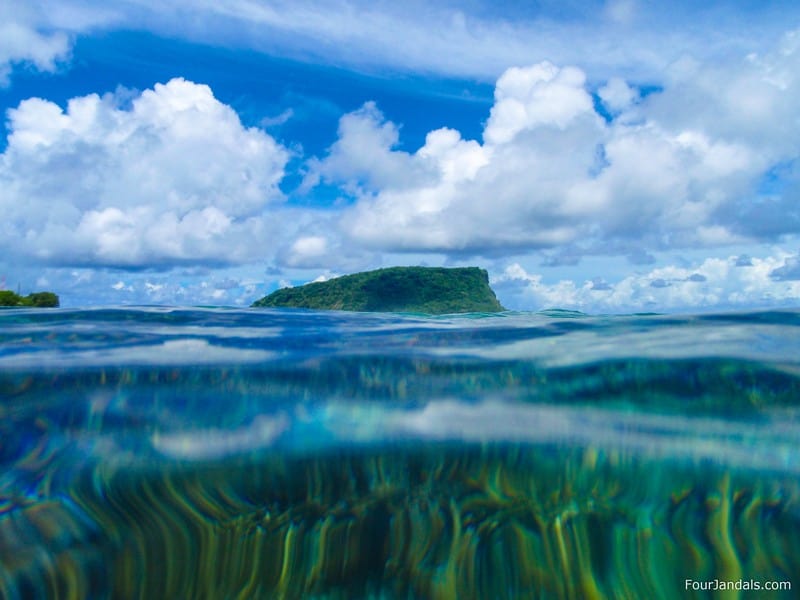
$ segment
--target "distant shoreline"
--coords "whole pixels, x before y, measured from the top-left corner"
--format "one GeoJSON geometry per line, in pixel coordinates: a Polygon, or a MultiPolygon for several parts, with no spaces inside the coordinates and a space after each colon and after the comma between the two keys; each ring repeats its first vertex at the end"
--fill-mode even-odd
{"type": "Polygon", "coordinates": [[[10,290],[0,290],[0,308],[54,308],[60,306],[60,300],[57,294],[47,291],[30,293],[26,296],[22,296],[10,290]]]}

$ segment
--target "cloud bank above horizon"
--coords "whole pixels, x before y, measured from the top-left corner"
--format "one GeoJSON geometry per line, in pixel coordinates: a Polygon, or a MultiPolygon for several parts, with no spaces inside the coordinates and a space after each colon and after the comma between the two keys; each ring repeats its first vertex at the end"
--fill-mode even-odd
{"type": "MultiPolygon", "coordinates": [[[[200,4],[190,25],[178,27],[190,6],[181,2],[162,12],[149,2],[122,2],[111,12],[86,1],[55,6],[45,2],[7,20],[8,42],[0,48],[0,82],[23,99],[6,107],[6,143],[0,158],[3,269],[69,290],[78,301],[248,303],[278,285],[392,263],[479,264],[488,268],[502,301],[511,308],[573,307],[591,312],[704,309],[791,305],[800,293],[798,238],[800,227],[800,31],[766,10],[754,17],[712,4],[682,34],[675,33],[690,7],[679,8],[659,30],[657,8],[634,1],[568,5],[560,13],[548,2],[516,21],[484,5],[470,12],[454,4],[438,3],[416,13],[392,6],[337,2],[287,4],[282,11],[267,2],[232,1],[200,4]],[[135,90],[119,79],[114,87],[57,101],[14,90],[22,71],[68,81],[74,40],[122,27],[137,27],[172,36],[370,73],[422,73],[424,83],[435,77],[495,79],[493,99],[482,122],[429,129],[417,148],[404,141],[404,127],[425,104],[424,89],[390,119],[378,99],[364,98],[355,109],[333,114],[338,123],[322,154],[303,151],[306,140],[285,138],[280,127],[297,117],[293,106],[255,123],[207,83],[178,76],[135,90]],[[712,17],[731,38],[703,38],[712,17]],[[553,41],[585,30],[584,45],[553,41]],[[268,44],[256,32],[282,32],[268,44]],[[434,24],[451,23],[436,40],[434,24]],[[610,42],[626,37],[625,44],[613,50],[610,42]],[[644,40],[661,42],[660,53],[644,40]],[[395,41],[394,54],[382,46],[395,41]]],[[[285,98],[277,88],[272,103],[285,98]]]]}

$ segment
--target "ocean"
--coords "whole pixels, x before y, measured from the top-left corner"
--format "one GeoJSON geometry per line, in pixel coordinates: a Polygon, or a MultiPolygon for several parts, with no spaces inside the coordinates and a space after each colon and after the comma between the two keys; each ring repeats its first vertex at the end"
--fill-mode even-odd
{"type": "Polygon", "coordinates": [[[800,310],[683,315],[588,316],[567,311],[431,317],[409,314],[318,312],[300,310],[145,307],[1,311],[0,329],[0,597],[10,600],[34,598],[140,598],[144,599],[311,598],[578,598],[800,598],[800,310]]]}

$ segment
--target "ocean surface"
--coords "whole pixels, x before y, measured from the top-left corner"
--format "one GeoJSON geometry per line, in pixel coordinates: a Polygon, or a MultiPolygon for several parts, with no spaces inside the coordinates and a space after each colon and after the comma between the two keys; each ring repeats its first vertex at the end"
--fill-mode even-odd
{"type": "Polygon", "coordinates": [[[140,598],[144,599],[303,598],[580,598],[800,598],[800,311],[674,316],[647,315],[591,317],[565,311],[436,317],[263,309],[110,308],[83,310],[7,310],[0,312],[0,598],[140,598]]]}

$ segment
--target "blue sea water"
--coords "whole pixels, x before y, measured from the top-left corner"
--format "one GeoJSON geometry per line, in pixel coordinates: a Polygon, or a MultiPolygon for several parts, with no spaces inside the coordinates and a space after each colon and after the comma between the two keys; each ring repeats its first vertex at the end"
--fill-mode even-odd
{"type": "Polygon", "coordinates": [[[0,598],[796,598],[800,587],[800,311],[784,311],[677,316],[647,315],[592,317],[566,311],[430,317],[424,315],[162,307],[73,310],[7,310],[0,313],[0,598]]]}

